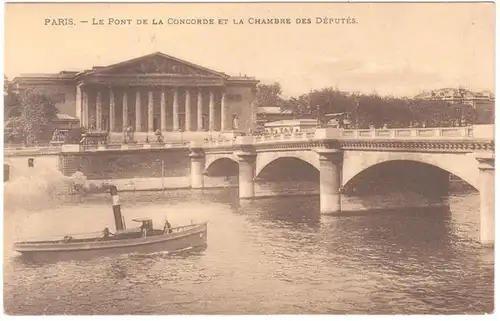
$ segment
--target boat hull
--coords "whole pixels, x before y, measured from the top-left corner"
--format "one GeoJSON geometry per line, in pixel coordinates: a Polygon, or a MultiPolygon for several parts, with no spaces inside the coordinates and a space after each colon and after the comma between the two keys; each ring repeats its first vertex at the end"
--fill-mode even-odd
{"type": "Polygon", "coordinates": [[[172,253],[190,249],[205,248],[207,243],[207,222],[182,231],[169,234],[140,238],[120,240],[85,242],[62,242],[58,243],[54,242],[40,243],[15,243],[14,250],[22,254],[23,258],[39,261],[50,260],[85,259],[92,258],[96,256],[105,256],[130,253],[145,254],[149,253],[164,252],[172,253]]]}

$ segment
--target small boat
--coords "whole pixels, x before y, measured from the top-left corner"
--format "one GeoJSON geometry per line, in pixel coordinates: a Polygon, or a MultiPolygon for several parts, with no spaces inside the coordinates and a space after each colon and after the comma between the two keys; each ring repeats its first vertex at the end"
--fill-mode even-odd
{"type": "Polygon", "coordinates": [[[110,233],[108,227],[98,236],[79,238],[69,235],[53,240],[27,241],[16,242],[13,247],[15,251],[20,252],[23,256],[35,259],[63,259],[81,254],[88,256],[124,253],[139,253],[176,252],[190,249],[207,247],[207,222],[176,227],[172,227],[167,219],[163,229],[154,229],[152,219],[148,218],[134,219],[133,221],[142,223],[140,228],[126,229],[119,203],[116,186],[111,186],[110,191],[113,201],[113,207],[116,229],[114,234],[110,233]]]}

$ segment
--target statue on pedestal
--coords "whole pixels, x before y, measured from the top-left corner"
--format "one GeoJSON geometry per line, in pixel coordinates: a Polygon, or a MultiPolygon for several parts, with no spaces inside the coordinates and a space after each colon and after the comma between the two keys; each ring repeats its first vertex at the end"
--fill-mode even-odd
{"type": "Polygon", "coordinates": [[[124,133],[124,141],[125,143],[132,142],[134,138],[134,130],[133,128],[130,124],[125,128],[124,133]]]}
{"type": "Polygon", "coordinates": [[[238,120],[239,120],[237,115],[235,114],[233,115],[232,124],[232,128],[233,130],[237,130],[238,128],[238,120]]]}
{"type": "Polygon", "coordinates": [[[58,139],[58,129],[55,129],[52,136],[51,141],[57,141],[58,139]]]}
{"type": "Polygon", "coordinates": [[[161,143],[159,144],[163,143],[163,136],[160,130],[158,128],[155,132],[155,134],[157,138],[156,141],[157,139],[157,143],[161,143]]]}
{"type": "Polygon", "coordinates": [[[89,130],[91,130],[91,131],[96,129],[96,121],[94,117],[92,117],[89,125],[89,130]]]}

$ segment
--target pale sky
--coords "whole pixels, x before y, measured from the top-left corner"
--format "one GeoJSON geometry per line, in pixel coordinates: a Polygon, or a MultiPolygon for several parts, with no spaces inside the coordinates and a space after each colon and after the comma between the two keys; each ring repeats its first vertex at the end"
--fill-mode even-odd
{"type": "Polygon", "coordinates": [[[416,4],[349,4],[343,3],[275,4],[86,4],[5,4],[5,73],[10,79],[22,73],[52,73],[64,70],[81,70],[115,63],[158,51],[213,69],[233,75],[244,74],[255,77],[265,83],[276,81],[281,82],[285,95],[295,95],[329,86],[349,91],[376,92],[381,94],[412,95],[424,90],[463,85],[474,90],[494,90],[495,24],[495,6],[490,3],[416,4]],[[166,25],[168,17],[181,18],[229,18],[228,25],[166,25]],[[250,17],[267,18],[291,18],[291,25],[252,25],[247,22],[250,17]],[[316,17],[355,18],[358,24],[315,24],[316,17]],[[75,26],[44,26],[45,18],[74,18],[75,26]],[[135,21],[139,19],[163,19],[164,25],[137,26],[135,21]],[[109,18],[133,19],[133,25],[112,26],[107,24],[109,18]],[[295,23],[297,18],[310,18],[313,24],[301,25],[295,23]],[[93,18],[104,19],[106,26],[89,25],[93,18]],[[232,19],[244,19],[244,25],[235,25],[232,19]],[[88,20],[89,24],[81,24],[79,20],[88,20]]]}

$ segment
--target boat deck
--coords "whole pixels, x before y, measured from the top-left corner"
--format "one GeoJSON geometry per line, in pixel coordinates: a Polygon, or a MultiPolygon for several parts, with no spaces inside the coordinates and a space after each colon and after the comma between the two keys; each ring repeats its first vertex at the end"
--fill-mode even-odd
{"type": "Polygon", "coordinates": [[[47,240],[39,240],[16,242],[15,245],[45,245],[66,243],[67,244],[78,244],[86,243],[116,241],[148,238],[157,236],[166,235],[174,236],[174,235],[196,227],[203,224],[192,224],[185,226],[177,227],[169,229],[168,233],[165,233],[164,230],[154,229],[147,231],[146,237],[144,237],[140,228],[135,228],[117,232],[106,237],[102,236],[98,236],[82,238],[77,238],[70,235],[67,235],[59,239],[47,240]]]}

